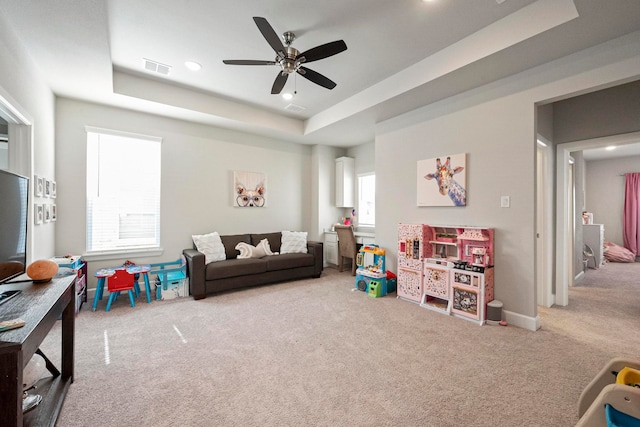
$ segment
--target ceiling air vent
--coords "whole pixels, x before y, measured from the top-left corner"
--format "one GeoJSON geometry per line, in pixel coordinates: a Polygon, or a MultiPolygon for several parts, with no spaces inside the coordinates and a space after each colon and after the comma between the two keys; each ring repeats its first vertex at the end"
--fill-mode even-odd
{"type": "Polygon", "coordinates": [[[171,68],[171,66],[147,59],[144,59],[145,65],[145,69],[149,71],[154,72],[165,75],[169,75],[171,68]]]}
{"type": "Polygon", "coordinates": [[[306,108],[302,106],[291,103],[284,107],[284,109],[293,112],[301,112],[305,110],[306,110],[306,108]]]}

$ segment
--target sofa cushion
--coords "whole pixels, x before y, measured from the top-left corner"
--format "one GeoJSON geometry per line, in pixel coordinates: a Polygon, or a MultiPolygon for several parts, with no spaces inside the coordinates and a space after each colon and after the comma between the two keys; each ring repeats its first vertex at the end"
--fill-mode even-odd
{"type": "Polygon", "coordinates": [[[310,254],[295,253],[293,254],[283,254],[266,257],[261,259],[266,261],[266,267],[267,271],[274,271],[314,265],[315,260],[314,256],[310,254]]]}
{"type": "Polygon", "coordinates": [[[270,247],[271,251],[276,252],[280,252],[281,248],[281,240],[282,234],[279,232],[275,232],[273,233],[251,234],[251,244],[256,247],[259,243],[259,242],[266,238],[269,242],[270,247]]]}
{"type": "Polygon", "coordinates": [[[212,280],[228,278],[263,273],[267,271],[267,263],[265,259],[260,259],[250,258],[248,259],[234,259],[208,264],[206,268],[205,278],[207,281],[212,280]]]}
{"type": "Polygon", "coordinates": [[[242,234],[240,235],[224,235],[220,237],[225,248],[226,256],[226,260],[232,259],[236,259],[239,251],[235,249],[239,242],[251,243],[250,234],[242,234]]]}

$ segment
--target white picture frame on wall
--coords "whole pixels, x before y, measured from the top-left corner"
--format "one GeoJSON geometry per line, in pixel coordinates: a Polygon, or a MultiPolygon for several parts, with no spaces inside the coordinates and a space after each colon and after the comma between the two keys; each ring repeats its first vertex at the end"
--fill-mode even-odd
{"type": "Polygon", "coordinates": [[[57,186],[56,182],[52,180],[51,183],[51,198],[56,198],[57,196],[57,186]]]}
{"type": "Polygon", "coordinates": [[[51,180],[47,179],[45,179],[44,182],[44,197],[51,197],[51,180]]]}
{"type": "Polygon", "coordinates": [[[37,225],[42,224],[44,220],[44,209],[42,204],[35,204],[34,207],[34,223],[37,225]]]}
{"type": "Polygon", "coordinates": [[[35,175],[34,176],[34,193],[36,197],[42,197],[43,195],[44,189],[43,178],[39,176],[35,175]]]}
{"type": "Polygon", "coordinates": [[[57,206],[56,204],[52,204],[51,207],[51,221],[56,221],[57,219],[57,206]]]}
{"type": "Polygon", "coordinates": [[[47,204],[45,204],[44,207],[44,222],[47,223],[51,221],[51,205],[47,204]]]}

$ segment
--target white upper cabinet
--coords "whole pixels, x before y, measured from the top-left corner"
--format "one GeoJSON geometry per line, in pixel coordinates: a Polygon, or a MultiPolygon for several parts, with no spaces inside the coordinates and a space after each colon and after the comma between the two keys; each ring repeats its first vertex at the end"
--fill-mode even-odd
{"type": "Polygon", "coordinates": [[[335,160],[336,207],[355,207],[355,159],[348,157],[341,157],[335,160]]]}

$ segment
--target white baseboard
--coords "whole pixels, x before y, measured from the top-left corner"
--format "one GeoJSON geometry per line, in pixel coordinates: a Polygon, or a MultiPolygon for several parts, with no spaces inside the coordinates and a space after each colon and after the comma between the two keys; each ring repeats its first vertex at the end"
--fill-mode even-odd
{"type": "Polygon", "coordinates": [[[503,312],[503,316],[509,325],[520,327],[527,330],[536,331],[540,328],[540,317],[537,315],[534,317],[527,316],[517,313],[505,310],[503,312]]]}

